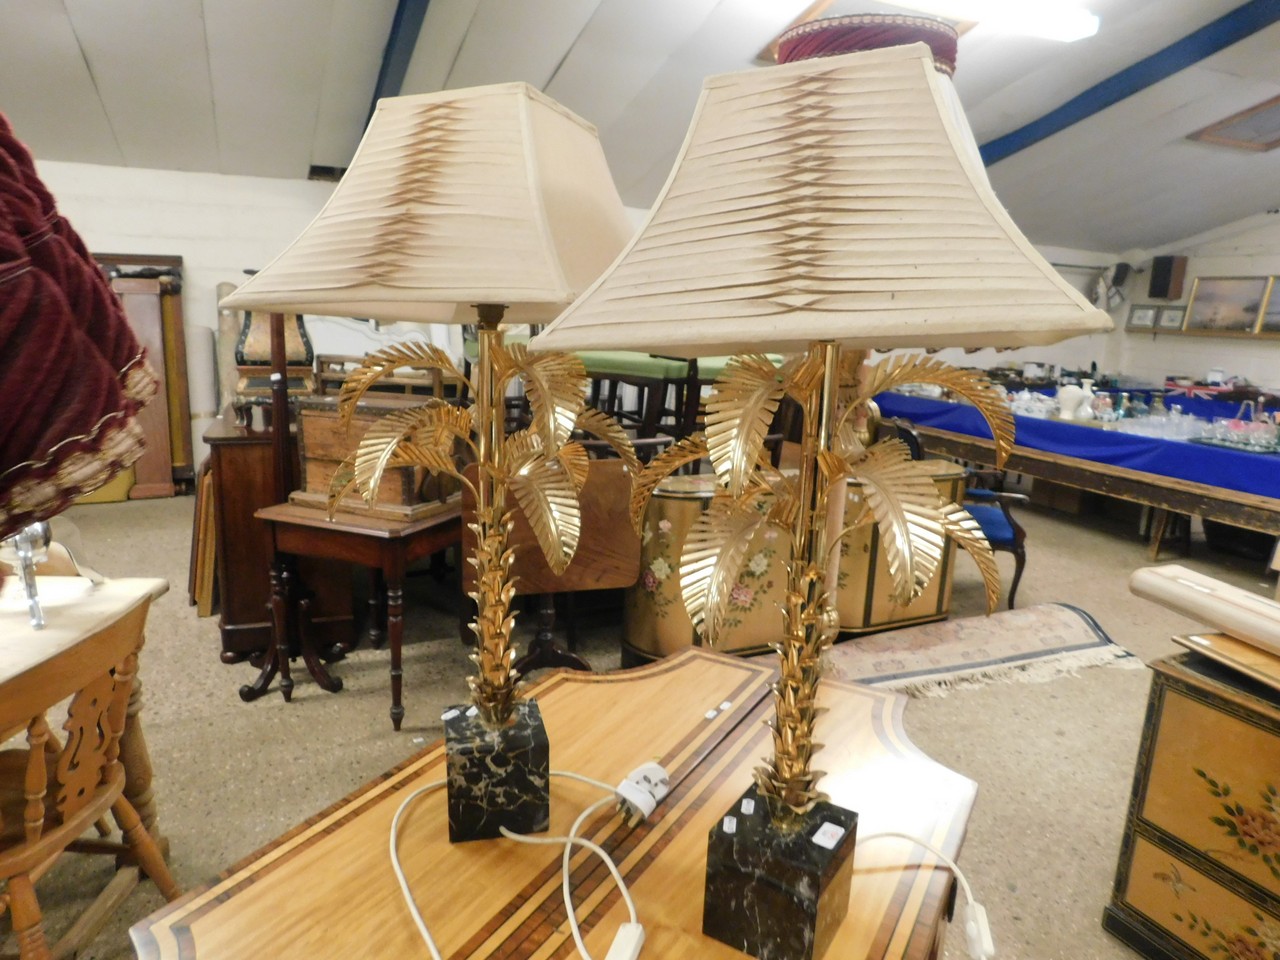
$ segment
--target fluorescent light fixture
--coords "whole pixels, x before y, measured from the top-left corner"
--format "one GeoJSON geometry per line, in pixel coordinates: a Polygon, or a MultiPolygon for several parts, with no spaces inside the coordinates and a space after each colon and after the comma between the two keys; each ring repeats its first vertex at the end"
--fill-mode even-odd
{"type": "Polygon", "coordinates": [[[1098,30],[1099,18],[1088,10],[1071,3],[1048,0],[918,0],[897,0],[896,5],[956,21],[974,21],[996,31],[1035,36],[1065,42],[1070,42],[1093,36],[1098,30]]]}

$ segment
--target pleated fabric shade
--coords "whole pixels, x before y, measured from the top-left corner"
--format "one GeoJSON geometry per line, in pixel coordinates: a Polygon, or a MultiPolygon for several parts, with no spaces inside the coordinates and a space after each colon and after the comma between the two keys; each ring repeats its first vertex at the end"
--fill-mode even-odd
{"type": "Polygon", "coordinates": [[[380,100],[354,159],[326,205],[301,235],[272,262],[221,303],[234,309],[363,317],[389,321],[474,323],[474,303],[507,303],[506,323],[544,322],[553,318],[592,282],[621,249],[631,232],[594,127],[523,82],[380,100]]]}
{"type": "Polygon", "coordinates": [[[1023,346],[1050,343],[1075,335],[1111,329],[1111,321],[1062,279],[1018,230],[989,186],[948,79],[937,72],[929,46],[917,43],[711,77],[706,82],[677,164],[642,229],[598,281],[530,344],[533,350],[654,349],[676,355],[803,351],[812,341],[831,340],[856,348],[1023,346]]]}

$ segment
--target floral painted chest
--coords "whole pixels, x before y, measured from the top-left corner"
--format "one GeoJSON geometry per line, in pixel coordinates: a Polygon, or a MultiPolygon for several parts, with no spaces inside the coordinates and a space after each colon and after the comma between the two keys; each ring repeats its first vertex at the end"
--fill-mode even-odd
{"type": "Polygon", "coordinates": [[[1103,926],[1148,958],[1242,960],[1280,960],[1280,692],[1193,652],[1153,662],[1154,674],[1112,901],[1104,911],[1103,926]]]}

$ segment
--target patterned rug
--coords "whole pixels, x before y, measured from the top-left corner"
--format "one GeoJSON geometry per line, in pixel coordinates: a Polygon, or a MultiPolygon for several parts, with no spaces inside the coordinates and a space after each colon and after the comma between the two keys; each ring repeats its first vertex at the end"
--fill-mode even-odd
{"type": "Polygon", "coordinates": [[[1113,642],[1089,614],[1068,604],[1050,603],[979,617],[950,620],[850,639],[837,644],[827,654],[826,676],[893,688],[914,697],[944,696],[953,689],[982,685],[992,682],[1042,682],[1092,666],[1106,664],[1130,668],[1143,668],[1143,662],[1113,642]]]}

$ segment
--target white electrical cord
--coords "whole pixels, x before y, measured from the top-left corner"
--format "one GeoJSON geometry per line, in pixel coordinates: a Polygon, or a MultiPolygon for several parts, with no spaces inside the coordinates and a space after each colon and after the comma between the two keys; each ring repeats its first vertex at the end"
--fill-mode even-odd
{"type": "Polygon", "coordinates": [[[956,862],[935,846],[920,838],[907,833],[892,831],[885,831],[857,837],[855,846],[860,846],[865,842],[886,838],[903,839],[927,850],[951,870],[962,890],[966,908],[963,913],[963,922],[968,952],[972,960],[986,960],[996,954],[985,909],[973,896],[970,884],[956,862]]]}
{"type": "Polygon", "coordinates": [[[403,896],[419,932],[425,942],[433,960],[443,960],[441,955],[420,913],[408,884],[398,856],[397,844],[399,823],[402,815],[410,803],[418,797],[446,785],[443,779],[428,784],[406,797],[397,810],[392,822],[389,839],[389,852],[393,868],[403,896]]]}
{"type": "MultiPolygon", "coordinates": [[[[574,772],[552,770],[550,775],[574,780],[599,788],[610,795],[590,805],[580,814],[565,837],[534,837],[513,833],[503,826],[500,831],[505,837],[520,842],[538,845],[562,845],[562,893],[575,945],[584,960],[592,960],[583,940],[572,900],[570,862],[572,846],[577,845],[590,850],[603,860],[617,884],[628,910],[631,925],[638,925],[636,909],[619,869],[606,851],[593,842],[577,836],[577,832],[593,813],[617,799],[617,787],[574,772]]],[[[389,856],[401,891],[416,926],[433,960],[444,960],[417,906],[400,862],[397,847],[399,823],[407,807],[420,796],[444,786],[446,780],[438,780],[419,788],[402,801],[392,821],[389,839],[389,856]]]]}

